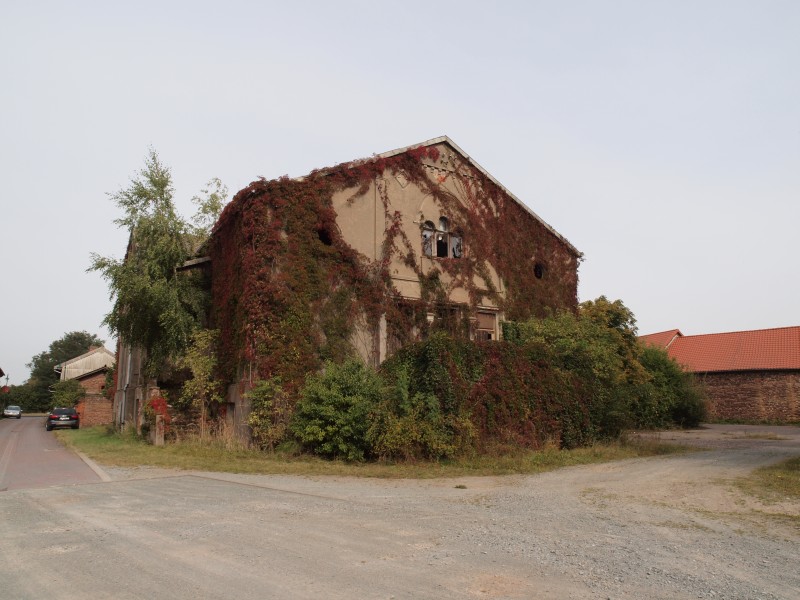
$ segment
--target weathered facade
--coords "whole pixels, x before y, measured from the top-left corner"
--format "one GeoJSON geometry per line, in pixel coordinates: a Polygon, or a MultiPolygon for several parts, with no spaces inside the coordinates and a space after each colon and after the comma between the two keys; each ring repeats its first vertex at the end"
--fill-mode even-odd
{"type": "Polygon", "coordinates": [[[81,417],[81,427],[88,427],[99,425],[113,423],[112,402],[106,395],[106,373],[115,365],[115,355],[104,347],[92,348],[89,352],[58,365],[56,369],[60,374],[60,381],[76,380],[84,390],[84,396],[76,403],[76,408],[81,417]]]}
{"type": "Polygon", "coordinates": [[[685,336],[677,329],[640,337],[643,342],[665,348],[671,357],[688,370],[696,374],[706,390],[709,404],[709,417],[714,420],[757,422],[792,423],[800,422],[800,327],[781,328],[689,336],[685,336]]]}
{"type": "Polygon", "coordinates": [[[279,377],[286,387],[299,386],[307,373],[318,369],[323,361],[356,352],[366,362],[377,366],[403,344],[422,338],[432,329],[443,328],[474,339],[496,340],[502,337],[501,321],[541,316],[560,309],[576,310],[579,251],[486,172],[447,137],[316,172],[300,179],[259,180],[239,192],[221,215],[210,240],[213,309],[212,326],[221,330],[221,364],[229,383],[229,415],[241,427],[248,409],[242,394],[255,380],[279,377]]]}

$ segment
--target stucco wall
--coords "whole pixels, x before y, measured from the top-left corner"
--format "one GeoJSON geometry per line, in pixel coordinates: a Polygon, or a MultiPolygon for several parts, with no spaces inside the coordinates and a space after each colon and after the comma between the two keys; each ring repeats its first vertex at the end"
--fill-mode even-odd
{"type": "Polygon", "coordinates": [[[709,419],[714,420],[721,420],[785,422],[800,422],[800,371],[759,371],[757,372],[711,373],[699,375],[699,379],[704,383],[709,401],[709,419]]]}

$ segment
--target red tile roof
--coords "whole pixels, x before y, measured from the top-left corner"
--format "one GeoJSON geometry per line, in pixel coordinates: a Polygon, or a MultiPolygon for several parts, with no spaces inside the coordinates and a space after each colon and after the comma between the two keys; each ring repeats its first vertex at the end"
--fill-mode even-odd
{"type": "Polygon", "coordinates": [[[677,330],[639,337],[643,342],[667,348],[668,354],[691,371],[700,373],[705,372],[769,370],[800,370],[800,326],[779,328],[688,336],[684,336],[677,330]],[[672,336],[672,342],[664,341],[669,333],[677,333],[672,336]]]}
{"type": "Polygon", "coordinates": [[[665,349],[678,337],[683,336],[679,329],[674,329],[672,330],[639,336],[638,339],[646,344],[660,347],[665,349]]]}

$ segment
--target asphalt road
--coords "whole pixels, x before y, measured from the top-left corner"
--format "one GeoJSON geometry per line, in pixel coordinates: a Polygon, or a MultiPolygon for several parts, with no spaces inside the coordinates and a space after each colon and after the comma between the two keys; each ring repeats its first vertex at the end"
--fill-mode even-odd
{"type": "Polygon", "coordinates": [[[114,481],[10,490],[0,493],[0,598],[27,599],[313,599],[488,598],[686,600],[691,598],[790,600],[800,599],[800,527],[800,506],[795,500],[768,506],[743,496],[729,482],[756,467],[800,454],[800,428],[751,429],[736,427],[675,435],[681,441],[709,447],[702,452],[565,469],[537,476],[487,477],[421,481],[168,472],[148,469],[106,469],[114,481]]]}
{"type": "Polygon", "coordinates": [[[20,419],[0,419],[0,491],[61,485],[69,485],[99,482],[101,477],[73,452],[66,449],[55,437],[54,432],[47,432],[44,427],[45,417],[24,416],[20,419]]]}

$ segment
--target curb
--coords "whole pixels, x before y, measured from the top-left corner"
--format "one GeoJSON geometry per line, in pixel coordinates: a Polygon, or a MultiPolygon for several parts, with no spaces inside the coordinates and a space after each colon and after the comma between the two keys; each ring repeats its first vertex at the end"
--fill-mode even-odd
{"type": "Polygon", "coordinates": [[[103,482],[111,482],[112,478],[104,471],[93,461],[87,456],[83,453],[75,449],[75,452],[100,478],[103,482]]]}

